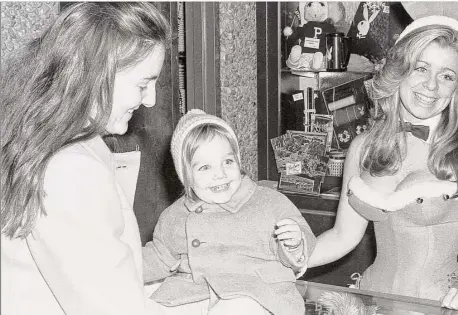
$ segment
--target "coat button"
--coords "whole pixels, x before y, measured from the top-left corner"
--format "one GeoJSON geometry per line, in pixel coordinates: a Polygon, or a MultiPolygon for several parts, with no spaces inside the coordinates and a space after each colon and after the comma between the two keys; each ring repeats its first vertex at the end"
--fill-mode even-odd
{"type": "Polygon", "coordinates": [[[347,195],[348,196],[354,195],[353,194],[353,192],[349,189],[348,188],[347,195]]]}
{"type": "Polygon", "coordinates": [[[449,199],[451,197],[447,194],[445,194],[444,193],[443,198],[445,201],[449,199]]]}
{"type": "Polygon", "coordinates": [[[201,243],[200,242],[198,239],[194,239],[191,244],[192,244],[193,247],[199,247],[201,243]]]}
{"type": "Polygon", "coordinates": [[[419,204],[423,203],[423,199],[422,198],[418,198],[417,197],[416,202],[419,204]]]}
{"type": "Polygon", "coordinates": [[[197,213],[202,213],[203,211],[202,207],[198,207],[195,211],[197,213]]]}

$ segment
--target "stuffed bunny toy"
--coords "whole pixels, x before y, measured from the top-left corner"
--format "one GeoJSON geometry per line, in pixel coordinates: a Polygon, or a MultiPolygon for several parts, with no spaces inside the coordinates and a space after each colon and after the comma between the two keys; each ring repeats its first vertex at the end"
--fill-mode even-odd
{"type": "Polygon", "coordinates": [[[350,293],[332,292],[323,292],[319,298],[318,301],[326,311],[326,314],[341,315],[377,315],[377,311],[379,307],[375,305],[366,306],[363,300],[358,296],[350,293]]]}
{"type": "Polygon", "coordinates": [[[300,2],[295,14],[299,16],[298,28],[297,26],[293,32],[293,28],[288,26],[283,30],[283,34],[293,40],[297,40],[297,45],[293,46],[286,62],[287,66],[292,69],[309,70],[324,70],[325,66],[325,61],[324,56],[326,52],[326,34],[336,32],[333,21],[329,16],[329,6],[328,2],[316,1],[309,1],[307,2],[300,2]]]}

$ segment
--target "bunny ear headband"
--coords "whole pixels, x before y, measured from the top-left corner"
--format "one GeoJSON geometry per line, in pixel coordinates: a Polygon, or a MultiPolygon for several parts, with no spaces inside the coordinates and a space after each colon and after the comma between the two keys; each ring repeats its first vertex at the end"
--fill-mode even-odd
{"type": "Polygon", "coordinates": [[[429,25],[440,25],[447,26],[457,31],[458,31],[458,21],[452,18],[444,16],[434,15],[436,16],[430,16],[419,18],[415,20],[405,28],[403,32],[400,35],[396,42],[396,43],[402,38],[412,31],[418,28],[429,25]]]}

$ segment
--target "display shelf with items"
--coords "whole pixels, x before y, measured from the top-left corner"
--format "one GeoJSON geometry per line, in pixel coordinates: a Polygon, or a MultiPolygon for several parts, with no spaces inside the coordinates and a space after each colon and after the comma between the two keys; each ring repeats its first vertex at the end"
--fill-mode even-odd
{"type": "Polygon", "coordinates": [[[332,140],[335,149],[348,148],[350,135],[351,139],[367,125],[371,103],[368,98],[364,83],[372,78],[372,73],[360,72],[299,72],[283,69],[281,73],[280,89],[281,93],[281,133],[289,129],[311,131],[322,130],[323,121],[332,119],[332,128],[325,130],[335,134],[333,138],[327,140],[332,140]],[[347,129],[348,136],[344,137],[344,133],[347,129]],[[335,133],[333,129],[343,132],[335,133]],[[343,140],[338,141],[339,137],[343,140]]]}
{"type": "Polygon", "coordinates": [[[280,128],[281,137],[270,138],[279,175],[278,182],[278,190],[288,193],[305,194],[338,199],[340,195],[340,186],[346,150],[355,136],[366,130],[369,122],[372,105],[367,93],[365,85],[366,81],[371,80],[372,73],[348,72],[303,72],[299,75],[285,69],[281,71],[280,128]],[[310,146],[318,141],[318,135],[325,136],[325,149],[321,153],[316,151],[314,156],[318,156],[321,163],[326,163],[326,169],[323,174],[318,174],[315,170],[322,170],[319,163],[311,163],[318,158],[313,158],[308,152],[310,146]],[[301,134],[309,136],[314,135],[314,139],[300,145],[287,136],[292,133],[301,134]],[[335,177],[333,186],[322,185],[327,177],[335,177]],[[298,163],[305,167],[296,173],[292,173],[299,167],[292,167],[298,163]],[[283,145],[279,145],[278,139],[284,140],[283,145]],[[321,176],[310,177],[310,172],[321,176]],[[312,168],[314,172],[306,171],[312,168]]]}
{"type": "Polygon", "coordinates": [[[368,97],[365,86],[365,78],[364,77],[320,90],[320,102],[317,104],[321,105],[317,110],[318,112],[328,114],[333,116],[333,147],[337,149],[348,149],[351,142],[356,136],[367,130],[369,124],[370,114],[373,108],[372,103],[368,97]]]}
{"type": "Polygon", "coordinates": [[[271,139],[276,161],[277,169],[280,174],[278,190],[296,193],[303,193],[313,195],[319,195],[321,184],[326,174],[328,158],[326,154],[327,133],[315,133],[296,130],[288,130],[284,135],[271,139]]]}
{"type": "Polygon", "coordinates": [[[281,2],[281,8],[282,16],[281,20],[282,30],[281,34],[282,46],[282,68],[286,66],[291,69],[297,70],[314,71],[325,71],[327,67],[326,59],[329,52],[328,48],[327,35],[343,31],[336,22],[343,21],[343,5],[339,2],[301,1],[299,2],[281,2]]]}
{"type": "MultiPolygon", "coordinates": [[[[383,65],[383,59],[401,32],[412,20],[401,3],[343,1],[339,2],[299,1],[295,2],[258,2],[256,6],[258,77],[258,179],[278,180],[279,174],[275,168],[274,156],[269,140],[278,136],[292,128],[284,126],[283,118],[284,110],[280,107],[288,103],[293,104],[291,97],[310,88],[318,94],[327,88],[332,88],[365,76],[369,76],[383,65]],[[341,61],[345,61],[344,66],[327,64],[327,60],[332,60],[332,56],[341,61]],[[348,64],[345,64],[348,56],[345,42],[351,41],[348,64]],[[332,43],[326,44],[326,37],[343,39],[332,43]],[[336,54],[335,48],[343,54],[336,54]],[[330,72],[335,69],[342,72],[330,72]],[[343,40],[346,36],[351,40],[343,40]],[[327,28],[330,24],[333,28],[327,28]]],[[[341,140],[348,140],[342,147],[349,145],[352,134],[348,129],[341,132],[341,140]]],[[[355,123],[351,127],[355,134],[364,129],[364,125],[355,123]]],[[[315,102],[317,113],[320,102],[313,98],[315,102]]],[[[295,123],[300,123],[300,119],[296,119],[295,123]]],[[[315,113],[309,111],[310,116],[315,113]]]]}

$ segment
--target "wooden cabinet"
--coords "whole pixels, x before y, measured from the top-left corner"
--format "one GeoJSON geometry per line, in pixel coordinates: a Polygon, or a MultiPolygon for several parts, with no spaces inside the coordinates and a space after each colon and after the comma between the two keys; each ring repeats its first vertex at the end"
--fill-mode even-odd
{"type": "MultiPolygon", "coordinates": [[[[309,268],[301,279],[309,281],[334,285],[343,286],[347,286],[356,282],[351,279],[352,274],[357,273],[362,274],[371,265],[375,258],[376,252],[376,245],[373,224],[374,223],[370,222],[361,241],[352,251],[337,261],[321,266],[313,268],[309,268]]],[[[334,199],[325,199],[321,197],[284,193],[299,209],[311,228],[314,234],[317,236],[330,229],[334,226],[338,204],[338,200],[334,199]]]]}
{"type": "MultiPolygon", "coordinates": [[[[313,268],[309,268],[301,279],[314,282],[342,286],[346,286],[355,282],[350,278],[353,273],[362,273],[371,265],[375,258],[376,250],[375,236],[372,222],[370,222],[362,239],[355,249],[337,261],[321,266],[313,268]]],[[[328,199],[316,196],[310,196],[288,193],[284,193],[296,206],[300,211],[310,226],[314,234],[317,236],[330,229],[334,226],[338,204],[338,199],[328,199]]],[[[277,181],[262,180],[259,184],[276,190],[277,181]]]]}
{"type": "MultiPolygon", "coordinates": [[[[301,279],[314,282],[343,286],[356,283],[351,278],[352,273],[357,273],[362,274],[371,265],[375,258],[376,250],[375,238],[372,221],[370,222],[366,231],[361,241],[356,248],[345,256],[338,260],[329,264],[313,268],[309,268],[301,279]]],[[[324,211],[310,211],[305,209],[301,209],[301,213],[309,224],[315,235],[319,235],[325,231],[333,227],[335,220],[335,213],[331,214],[324,211]]]]}

